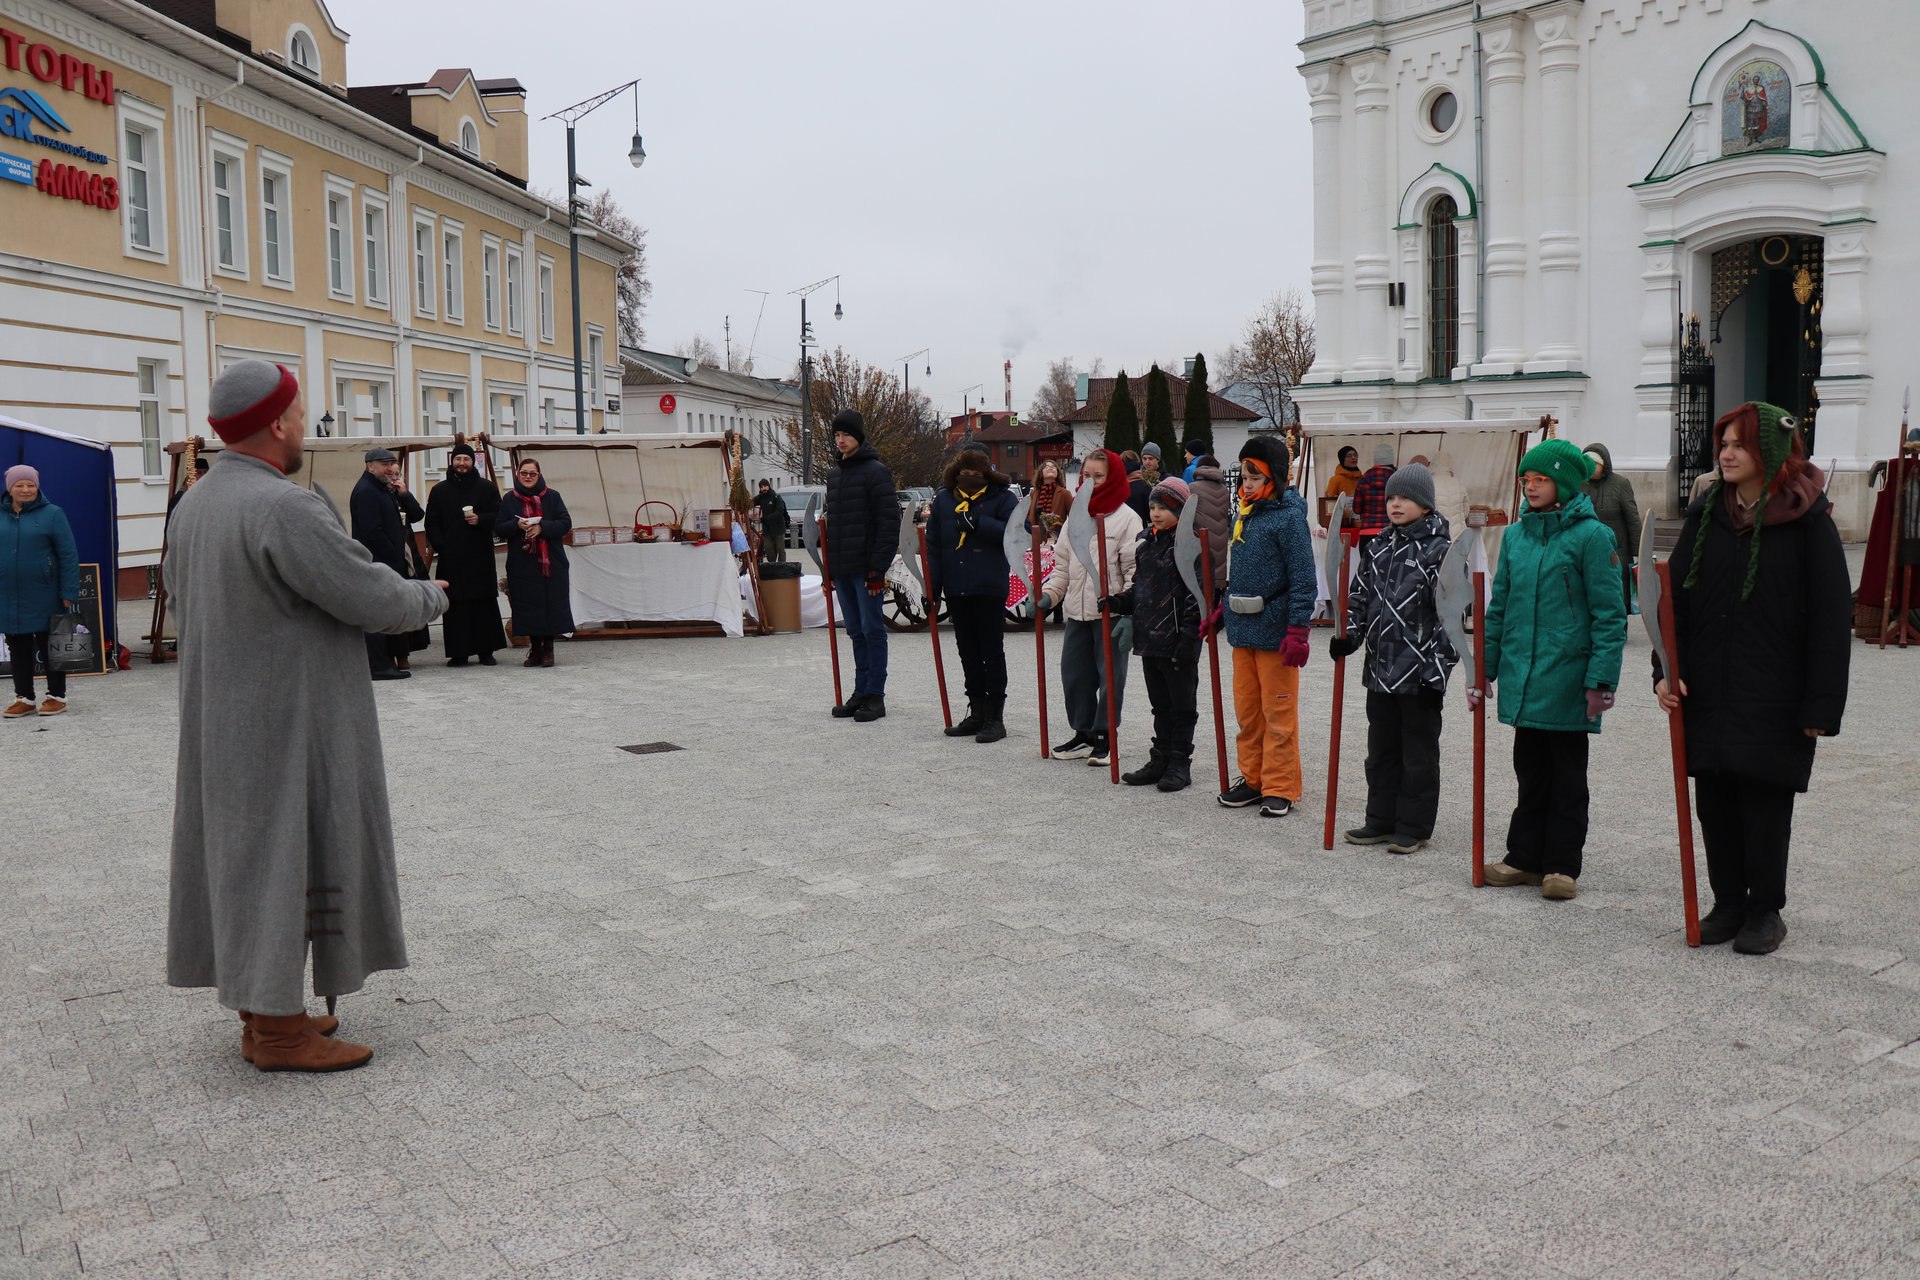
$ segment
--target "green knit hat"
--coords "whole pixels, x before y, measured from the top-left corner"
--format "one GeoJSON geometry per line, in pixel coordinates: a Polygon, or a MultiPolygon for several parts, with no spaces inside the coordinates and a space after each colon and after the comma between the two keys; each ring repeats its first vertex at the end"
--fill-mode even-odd
{"type": "Polygon", "coordinates": [[[1570,500],[1592,476],[1592,465],[1581,449],[1569,440],[1554,438],[1545,440],[1528,451],[1521,460],[1517,475],[1533,472],[1549,477],[1555,483],[1559,502],[1564,503],[1570,500]]]}
{"type": "MultiPolygon", "coordinates": [[[[1756,583],[1761,535],[1766,507],[1775,481],[1792,456],[1798,420],[1782,408],[1766,402],[1748,402],[1725,414],[1714,425],[1713,438],[1717,448],[1728,427],[1751,416],[1765,482],[1754,508],[1749,560],[1741,595],[1742,602],[1750,597],[1756,583]]],[[[1696,534],[1691,564],[1683,585],[1690,588],[1696,584],[1703,561],[1706,539],[1703,530],[1696,534]]],[[[1726,483],[1716,468],[1714,484],[1710,487],[1702,511],[1710,512],[1726,483]]]]}

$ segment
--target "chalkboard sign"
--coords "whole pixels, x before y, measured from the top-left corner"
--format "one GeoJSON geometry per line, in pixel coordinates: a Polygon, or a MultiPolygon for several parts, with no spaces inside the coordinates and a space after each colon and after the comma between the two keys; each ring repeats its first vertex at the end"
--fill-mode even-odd
{"type": "MultiPolygon", "coordinates": [[[[100,569],[99,564],[83,563],[78,566],[79,582],[79,597],[75,602],[75,610],[83,616],[84,624],[98,641],[94,649],[98,658],[97,668],[80,674],[97,675],[106,673],[108,658],[103,624],[100,569]]],[[[4,640],[0,638],[0,676],[11,676],[14,656],[8,652],[4,640]]],[[[36,662],[36,675],[45,675],[36,662]]]]}

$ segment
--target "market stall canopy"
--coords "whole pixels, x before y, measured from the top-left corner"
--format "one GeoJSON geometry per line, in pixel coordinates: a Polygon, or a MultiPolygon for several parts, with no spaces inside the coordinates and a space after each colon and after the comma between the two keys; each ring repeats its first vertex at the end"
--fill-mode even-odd
{"type": "Polygon", "coordinates": [[[1304,425],[1309,465],[1299,481],[1303,496],[1318,498],[1337,468],[1339,451],[1350,444],[1358,453],[1358,465],[1363,473],[1375,464],[1375,453],[1382,444],[1391,446],[1395,468],[1422,457],[1434,475],[1441,509],[1456,531],[1464,526],[1468,507],[1481,506],[1502,513],[1501,523],[1517,509],[1517,469],[1534,433],[1545,431],[1545,420],[1529,418],[1512,420],[1414,421],[1304,425]]]}
{"type": "MultiPolygon", "coordinates": [[[[306,440],[303,467],[289,478],[309,490],[320,487],[339,505],[345,502],[365,469],[365,452],[377,446],[394,452],[404,463],[412,454],[449,449],[464,439],[478,451],[484,451],[488,442],[484,434],[469,437],[452,435],[385,437],[313,437],[306,440]]],[[[218,438],[210,434],[198,440],[197,454],[210,457],[223,449],[218,438]]],[[[177,465],[173,482],[175,490],[184,484],[188,468],[177,465]]],[[[189,447],[184,442],[166,445],[167,453],[179,455],[189,447]]],[[[423,484],[441,478],[437,476],[414,478],[423,484]]]]}
{"type": "Polygon", "coordinates": [[[510,453],[515,468],[524,457],[538,461],[547,483],[562,493],[576,526],[632,527],[636,508],[649,501],[670,503],[681,522],[690,522],[692,514],[729,506],[729,477],[724,435],[694,441],[678,435],[627,435],[623,434],[521,439],[497,442],[510,453]]]}

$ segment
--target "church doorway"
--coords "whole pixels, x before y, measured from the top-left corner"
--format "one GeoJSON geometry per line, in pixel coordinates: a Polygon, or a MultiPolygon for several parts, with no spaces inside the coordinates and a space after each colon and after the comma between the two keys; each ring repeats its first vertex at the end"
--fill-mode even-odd
{"type": "Polygon", "coordinates": [[[1787,409],[1801,421],[1809,452],[1813,452],[1818,406],[1815,383],[1820,374],[1825,240],[1817,236],[1769,235],[1722,248],[1712,254],[1711,342],[1714,371],[1714,399],[1722,411],[1749,400],[1764,400],[1787,409]]]}

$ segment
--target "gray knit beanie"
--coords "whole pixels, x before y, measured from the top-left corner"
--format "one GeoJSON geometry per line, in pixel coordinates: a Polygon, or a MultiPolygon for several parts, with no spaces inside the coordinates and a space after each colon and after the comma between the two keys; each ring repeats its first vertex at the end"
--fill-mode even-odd
{"type": "Polygon", "coordinates": [[[249,358],[235,363],[217,378],[211,390],[209,409],[209,424],[224,442],[233,443],[246,438],[276,421],[298,395],[298,381],[285,367],[249,358]]]}
{"type": "Polygon", "coordinates": [[[1435,484],[1428,467],[1418,463],[1409,463],[1396,469],[1388,478],[1385,488],[1385,497],[1390,499],[1396,496],[1409,499],[1430,512],[1436,508],[1435,484]]]}

